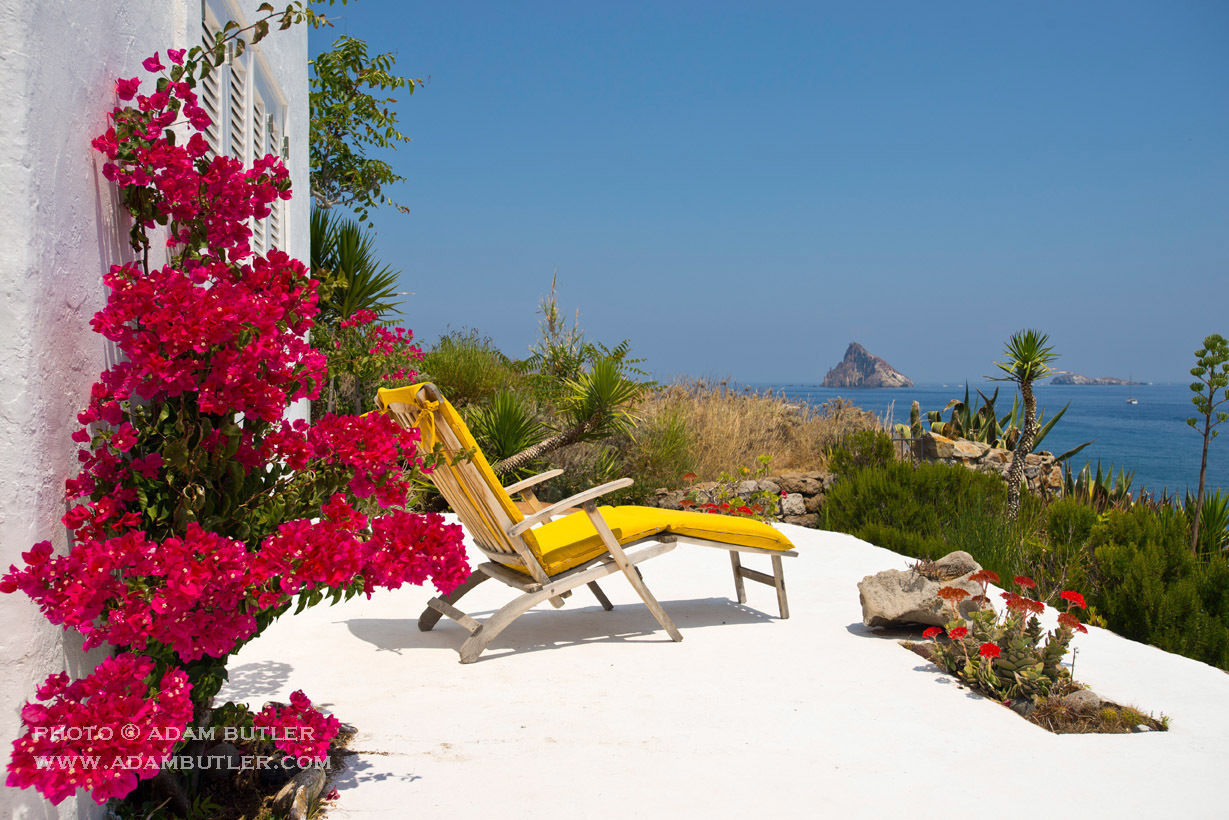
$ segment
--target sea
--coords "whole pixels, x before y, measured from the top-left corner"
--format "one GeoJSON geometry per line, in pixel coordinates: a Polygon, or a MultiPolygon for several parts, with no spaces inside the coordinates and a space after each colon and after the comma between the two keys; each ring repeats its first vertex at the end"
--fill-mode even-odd
{"type": "MultiPolygon", "coordinates": [[[[1152,494],[1196,492],[1203,437],[1185,421],[1198,413],[1191,401],[1192,393],[1187,383],[1156,383],[1132,385],[1056,385],[1042,383],[1035,386],[1038,408],[1047,419],[1067,405],[1068,409],[1038,448],[1058,455],[1087,441],[1093,442],[1069,460],[1074,473],[1086,463],[1133,473],[1131,490],[1148,489],[1152,494]]],[[[750,384],[746,386],[759,391],[770,389],[789,400],[819,407],[825,402],[838,396],[895,423],[908,423],[911,403],[918,400],[922,411],[943,410],[951,399],[964,398],[964,382],[918,384],[912,388],[874,389],[838,389],[803,383],[750,384]]],[[[1207,482],[1208,489],[1229,488],[1229,435],[1214,439],[1209,446],[1207,482]]],[[[977,389],[990,396],[997,387],[1000,391],[995,405],[1000,418],[1011,409],[1014,386],[998,382],[980,381],[969,384],[970,401],[976,409],[982,404],[977,389]]],[[[1229,422],[1221,429],[1229,434],[1229,422]]]]}

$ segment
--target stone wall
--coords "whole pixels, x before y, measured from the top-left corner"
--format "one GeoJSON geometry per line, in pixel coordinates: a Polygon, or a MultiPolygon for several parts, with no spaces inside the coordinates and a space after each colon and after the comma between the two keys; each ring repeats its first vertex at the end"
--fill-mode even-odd
{"type": "MultiPolygon", "coordinates": [[[[976,471],[993,474],[1005,478],[1010,467],[1012,452],[983,443],[961,439],[951,439],[938,434],[927,432],[921,438],[921,459],[934,463],[959,464],[976,471]]],[[[1063,470],[1053,454],[1043,451],[1025,456],[1024,476],[1030,491],[1043,497],[1061,495],[1063,486],[1063,470]]]]}
{"type": "MultiPolygon", "coordinates": [[[[758,491],[767,492],[777,499],[779,521],[812,528],[819,528],[818,512],[823,503],[825,491],[833,481],[833,475],[820,471],[786,473],[757,480],[746,480],[737,485],[734,492],[745,498],[758,491]]],[[[644,503],[658,508],[679,509],[681,501],[687,496],[689,489],[696,491],[699,504],[711,500],[708,494],[718,486],[715,482],[701,482],[690,488],[677,490],[659,489],[644,503]]]]}

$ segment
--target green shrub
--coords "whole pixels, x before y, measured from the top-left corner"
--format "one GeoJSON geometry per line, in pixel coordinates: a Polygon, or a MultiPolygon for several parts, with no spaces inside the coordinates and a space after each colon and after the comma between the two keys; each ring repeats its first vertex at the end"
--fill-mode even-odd
{"type": "Polygon", "coordinates": [[[460,410],[468,405],[485,403],[501,390],[517,387],[524,379],[511,360],[497,349],[490,338],[482,337],[474,329],[467,332],[453,331],[441,337],[430,351],[426,352],[420,367],[420,378],[434,382],[449,401],[460,410]]]}
{"type": "Polygon", "coordinates": [[[1182,511],[1166,506],[1155,508],[1140,503],[1127,511],[1109,511],[1093,530],[1089,542],[1095,554],[1095,584],[1091,602],[1112,629],[1122,635],[1225,668],[1229,668],[1229,570],[1222,555],[1198,561],[1189,551],[1189,531],[1182,511]]]}
{"type": "MultiPolygon", "coordinates": [[[[939,464],[923,464],[913,467],[903,462],[889,461],[878,466],[863,468],[843,475],[827,492],[824,509],[826,528],[852,534],[883,547],[921,558],[936,558],[954,549],[968,548],[977,549],[1001,533],[997,523],[1005,517],[1006,488],[999,478],[971,471],[964,467],[939,464]]],[[[867,447],[862,452],[876,453],[874,449],[867,447]]]]}
{"type": "Polygon", "coordinates": [[[829,469],[838,476],[846,476],[869,467],[880,467],[894,461],[892,442],[888,434],[880,430],[860,430],[850,434],[838,445],[832,446],[824,453],[829,469]]]}

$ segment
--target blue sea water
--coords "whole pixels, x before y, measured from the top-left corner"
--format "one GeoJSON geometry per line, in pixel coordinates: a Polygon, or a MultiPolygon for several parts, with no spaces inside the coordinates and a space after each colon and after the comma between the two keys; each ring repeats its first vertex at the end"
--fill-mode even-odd
{"type": "MultiPolygon", "coordinates": [[[[1070,460],[1074,472],[1085,463],[1109,465],[1135,472],[1131,490],[1148,489],[1157,494],[1165,490],[1179,493],[1197,487],[1202,441],[1201,435],[1187,425],[1186,419],[1196,414],[1186,383],[1094,386],[1056,385],[1041,383],[1034,388],[1039,406],[1048,418],[1069,403],[1069,409],[1038,448],[1059,454],[1089,440],[1094,442],[1070,460]],[[1129,404],[1127,398],[1135,398],[1139,404],[1129,404]]],[[[770,388],[793,401],[806,402],[816,407],[839,396],[881,416],[891,412],[894,423],[907,423],[912,401],[919,401],[922,411],[942,410],[951,399],[964,397],[964,383],[920,384],[913,388],[881,389],[838,389],[800,383],[784,383],[748,385],[756,390],[770,388]]],[[[1229,435],[1213,441],[1208,450],[1208,488],[1229,488],[1229,435]]],[[[990,396],[996,387],[1001,391],[995,405],[1000,417],[1012,408],[1013,385],[980,381],[969,385],[971,403],[980,406],[977,388],[990,396]]]]}

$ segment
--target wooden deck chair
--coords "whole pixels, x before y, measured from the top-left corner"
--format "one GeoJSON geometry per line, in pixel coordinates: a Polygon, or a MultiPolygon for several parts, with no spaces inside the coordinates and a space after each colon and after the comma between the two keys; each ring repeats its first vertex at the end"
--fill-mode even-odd
{"type": "Polygon", "coordinates": [[[586,584],[606,611],[613,607],[596,580],[620,571],[673,641],[681,641],[682,635],[645,584],[637,564],[672,550],[679,541],[730,550],[738,602],[746,603],[744,578],[775,587],[781,618],[789,617],[781,557],[796,555],[789,540],[768,524],[743,518],[645,507],[596,507],[596,498],[633,484],[626,478],[604,484],[524,515],[510,497],[563,472],[555,470],[502,487],[458,413],[430,382],[394,389],[378,390],[377,405],[401,424],[421,430],[421,447],[429,453],[439,447],[445,459],[429,476],[489,561],[478,566],[460,586],[441,598],[432,598],[418,620],[419,630],[429,631],[444,614],[471,633],[460,649],[462,663],[473,662],[504,629],[532,607],[546,600],[558,608],[576,587],[586,584]],[[460,598],[490,577],[518,590],[522,593],[481,623],[456,607],[460,598]],[[770,554],[774,572],[770,575],[741,566],[740,552],[770,554]],[[579,506],[581,510],[552,521],[561,511],[579,506]]]}

